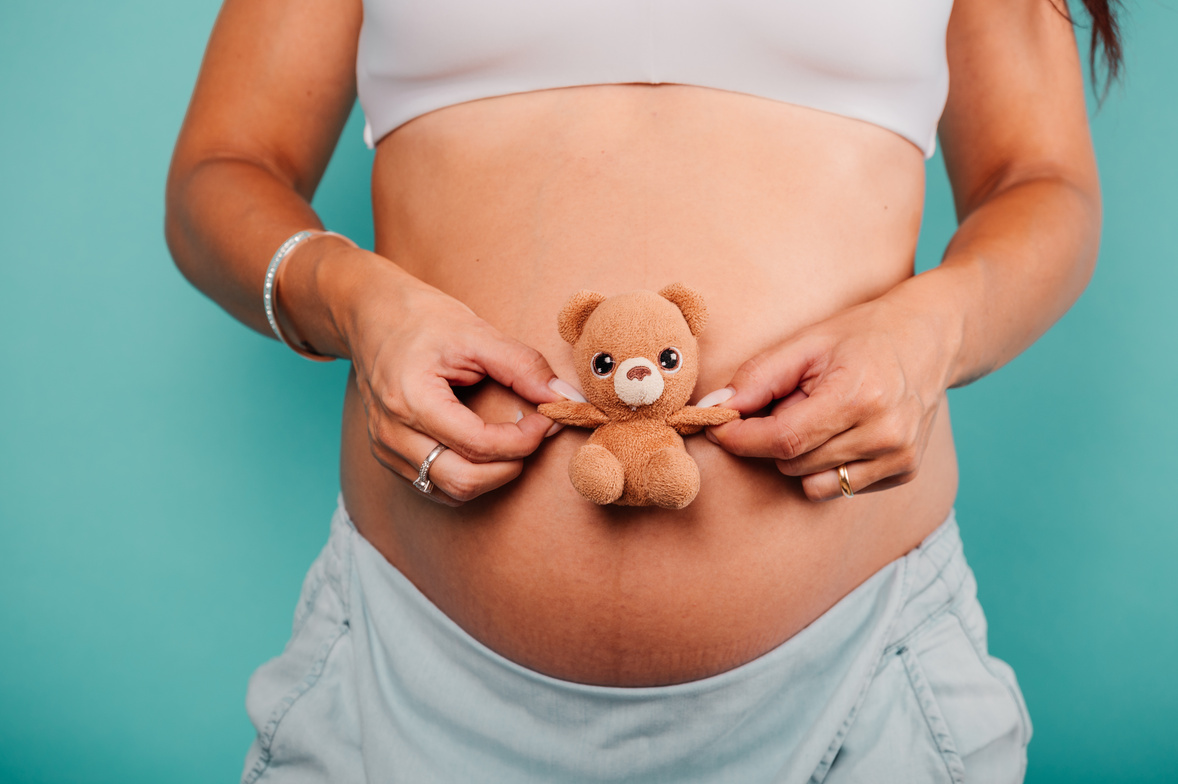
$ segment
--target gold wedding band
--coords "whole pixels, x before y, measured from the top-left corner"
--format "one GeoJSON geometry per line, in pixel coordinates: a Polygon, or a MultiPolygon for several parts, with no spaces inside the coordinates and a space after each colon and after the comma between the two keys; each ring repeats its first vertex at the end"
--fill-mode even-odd
{"type": "Polygon", "coordinates": [[[851,485],[848,471],[846,463],[838,465],[838,472],[841,492],[844,497],[851,498],[855,495],[851,485]]]}

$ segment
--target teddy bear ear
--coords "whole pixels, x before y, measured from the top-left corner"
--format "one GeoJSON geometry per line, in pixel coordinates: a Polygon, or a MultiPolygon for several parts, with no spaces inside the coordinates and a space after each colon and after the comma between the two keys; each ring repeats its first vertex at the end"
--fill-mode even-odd
{"type": "Polygon", "coordinates": [[[658,293],[678,307],[682,313],[692,334],[698,336],[703,330],[706,325],[708,314],[703,296],[693,289],[681,283],[674,283],[663,288],[658,293]]]}
{"type": "Polygon", "coordinates": [[[570,344],[575,344],[580,337],[586,322],[591,314],[606,298],[603,294],[589,290],[582,290],[573,295],[563,307],[558,315],[558,331],[562,338],[570,344]]]}

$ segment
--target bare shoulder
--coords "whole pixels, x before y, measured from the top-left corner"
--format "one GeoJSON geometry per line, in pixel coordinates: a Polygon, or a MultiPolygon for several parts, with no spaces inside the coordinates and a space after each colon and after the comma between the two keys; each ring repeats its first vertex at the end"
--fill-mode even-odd
{"type": "Polygon", "coordinates": [[[948,26],[947,47],[950,77],[949,97],[939,128],[939,138],[961,215],[969,212],[995,190],[1008,183],[1035,177],[1060,177],[1098,199],[1096,170],[1087,117],[1084,79],[1071,18],[1063,0],[956,0],[948,26]]]}
{"type": "Polygon", "coordinates": [[[183,170],[211,157],[235,157],[262,164],[308,198],[321,178],[355,99],[355,61],[362,15],[361,0],[225,0],[213,29],[173,159],[173,169],[183,170]]]}

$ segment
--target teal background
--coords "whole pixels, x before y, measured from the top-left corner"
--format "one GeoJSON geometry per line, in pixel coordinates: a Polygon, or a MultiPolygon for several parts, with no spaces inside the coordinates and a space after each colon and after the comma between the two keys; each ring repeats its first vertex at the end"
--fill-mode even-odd
{"type": "MultiPolygon", "coordinates": [[[[242,705],[249,672],[283,647],[302,575],[324,541],[337,489],[337,427],[346,367],[313,365],[240,326],[190,287],[172,265],[163,238],[163,187],[168,160],[217,8],[216,1],[4,2],[0,6],[0,728],[0,782],[203,782],[236,780],[252,733],[242,705]]],[[[1150,2],[1133,8],[1127,22],[1128,76],[1092,121],[1105,189],[1106,217],[1101,263],[1085,296],[1047,336],[1004,370],[950,396],[963,470],[958,514],[991,623],[991,651],[1015,665],[1036,724],[1028,782],[1178,782],[1178,487],[1178,316],[1178,221],[1178,112],[1173,77],[1178,71],[1178,11],[1150,2]]],[[[314,204],[327,224],[371,248],[369,162],[355,111],[314,204]]],[[[940,159],[932,159],[920,266],[935,263],[955,224],[940,159]]]]}

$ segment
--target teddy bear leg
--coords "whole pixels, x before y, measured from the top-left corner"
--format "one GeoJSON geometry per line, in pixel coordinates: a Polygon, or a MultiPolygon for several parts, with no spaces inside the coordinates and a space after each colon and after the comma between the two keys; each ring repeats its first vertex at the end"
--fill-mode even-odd
{"type": "Polygon", "coordinates": [[[698,468],[694,460],[682,448],[668,447],[654,452],[647,460],[643,468],[644,489],[650,503],[664,508],[681,509],[688,505],[696,496],[700,487],[700,477],[698,468]]]}
{"type": "Polygon", "coordinates": [[[606,448],[595,444],[585,444],[575,454],[569,463],[569,476],[575,488],[587,499],[601,505],[612,503],[622,496],[624,488],[624,468],[616,456],[606,448]]]}

